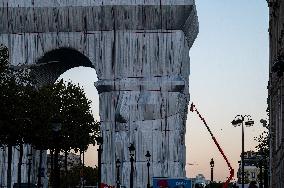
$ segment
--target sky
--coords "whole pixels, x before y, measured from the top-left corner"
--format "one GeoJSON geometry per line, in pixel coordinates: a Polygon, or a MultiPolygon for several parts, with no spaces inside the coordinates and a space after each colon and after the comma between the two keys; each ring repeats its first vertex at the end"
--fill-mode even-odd
{"type": "MultiPolygon", "coordinates": [[[[267,119],[266,109],[268,73],[268,61],[269,53],[268,28],[269,14],[266,0],[196,0],[198,19],[199,17],[200,32],[194,44],[189,53],[191,60],[190,88],[191,100],[196,106],[207,122],[224,151],[233,167],[237,172],[241,151],[241,127],[232,127],[231,122],[237,114],[246,115],[251,115],[255,122],[255,126],[245,128],[245,150],[254,150],[257,143],[253,138],[258,135],[264,130],[261,125],[260,119],[267,119]]],[[[195,113],[189,112],[187,121],[186,144],[187,163],[186,167],[187,177],[194,177],[198,174],[204,174],[207,179],[210,179],[210,167],[209,163],[212,157],[215,161],[214,174],[215,181],[224,181],[228,175],[229,171],[224,160],[218,151],[205,127],[195,113]]],[[[95,70],[81,67],[72,69],[64,73],[61,77],[67,80],[71,79],[75,83],[77,82],[85,88],[86,95],[93,101],[92,107],[95,118],[99,119],[98,111],[99,105],[98,106],[99,98],[93,83],[97,80],[95,70]]],[[[87,165],[94,166],[96,163],[96,149],[91,146],[86,155],[87,165]]]]}

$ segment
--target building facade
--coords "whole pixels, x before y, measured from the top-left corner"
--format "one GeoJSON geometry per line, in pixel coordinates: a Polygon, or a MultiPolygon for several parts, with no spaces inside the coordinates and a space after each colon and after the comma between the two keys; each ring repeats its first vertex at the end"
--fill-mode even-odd
{"type": "MultiPolygon", "coordinates": [[[[23,183],[27,183],[29,178],[32,184],[36,184],[38,181],[38,177],[40,173],[41,181],[41,183],[43,187],[47,187],[48,185],[47,173],[46,164],[46,151],[42,152],[42,165],[40,169],[40,151],[38,150],[33,149],[30,145],[23,145],[23,152],[21,167],[21,182],[23,183]],[[30,174],[29,172],[30,169],[30,174]]],[[[8,160],[8,148],[6,147],[0,147],[0,187],[8,187],[7,184],[8,184],[7,180],[8,160]]],[[[13,187],[14,183],[18,183],[18,167],[20,159],[20,154],[18,146],[14,146],[16,147],[12,147],[12,153],[11,176],[11,187],[13,187]]]]}
{"type": "MultiPolygon", "coordinates": [[[[251,181],[255,181],[258,182],[259,180],[260,169],[258,163],[259,165],[259,160],[261,156],[256,152],[252,151],[248,151],[244,153],[244,170],[245,176],[244,180],[245,184],[249,184],[251,181]]],[[[238,182],[240,185],[242,181],[242,168],[241,161],[239,161],[239,167],[237,172],[237,176],[238,182]]]]}
{"type": "Polygon", "coordinates": [[[283,75],[284,69],[284,0],[267,0],[269,8],[270,18],[269,28],[270,48],[269,76],[269,81],[268,88],[269,92],[268,101],[269,108],[270,128],[270,188],[280,188],[284,187],[284,138],[283,119],[284,91],[284,79],[283,75]]]}

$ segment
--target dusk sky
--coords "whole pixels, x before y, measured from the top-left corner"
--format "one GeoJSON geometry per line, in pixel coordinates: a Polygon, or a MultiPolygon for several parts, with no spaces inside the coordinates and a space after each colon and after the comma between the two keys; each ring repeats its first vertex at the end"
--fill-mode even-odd
{"type": "MultiPolygon", "coordinates": [[[[252,127],[245,128],[245,150],[254,150],[256,143],[252,137],[259,135],[264,130],[261,126],[260,119],[267,119],[266,108],[268,73],[268,54],[269,50],[268,33],[268,19],[269,14],[266,0],[196,0],[198,17],[199,17],[200,31],[198,37],[193,46],[189,54],[191,58],[190,92],[191,96],[191,102],[195,103],[198,109],[204,116],[236,172],[237,170],[241,152],[241,127],[233,127],[230,123],[237,114],[247,114],[251,115],[256,124],[252,127]]],[[[211,139],[209,134],[199,118],[196,114],[189,112],[187,123],[186,143],[187,151],[187,163],[186,168],[188,177],[194,177],[201,172],[208,180],[210,177],[210,168],[209,163],[212,157],[215,160],[214,179],[218,181],[224,181],[228,175],[229,171],[224,160],[211,139]]],[[[97,80],[95,70],[88,68],[75,68],[64,73],[61,77],[80,83],[85,89],[86,94],[93,103],[93,112],[96,119],[99,119],[98,111],[99,101],[97,92],[93,84],[97,80]]],[[[86,155],[88,165],[94,166],[96,163],[97,154],[94,148],[91,148],[86,155]]]]}

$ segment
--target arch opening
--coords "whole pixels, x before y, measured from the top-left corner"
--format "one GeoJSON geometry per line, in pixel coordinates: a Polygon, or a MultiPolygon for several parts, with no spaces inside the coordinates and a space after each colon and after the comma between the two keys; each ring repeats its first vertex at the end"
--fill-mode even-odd
{"type": "MultiPolygon", "coordinates": [[[[93,116],[96,121],[100,121],[99,112],[99,96],[96,87],[95,88],[93,83],[97,81],[97,77],[96,73],[94,69],[89,67],[84,67],[80,66],[80,67],[71,68],[62,74],[60,76],[57,80],[58,81],[62,79],[65,81],[69,82],[69,81],[75,84],[79,84],[80,87],[83,87],[86,96],[91,102],[91,109],[93,116]]],[[[84,155],[85,157],[85,165],[93,167],[97,166],[97,151],[98,147],[97,146],[89,145],[88,149],[84,155]]],[[[71,153],[75,153],[72,149],[71,153]]],[[[81,153],[76,153],[78,155],[81,153]]]]}
{"type": "Polygon", "coordinates": [[[94,64],[90,61],[88,57],[76,50],[71,48],[59,48],[48,52],[37,61],[35,65],[31,67],[31,73],[37,81],[37,85],[42,85],[54,83],[60,76],[62,74],[68,70],[77,67],[81,67],[79,66],[94,68],[94,64]]]}
{"type": "MultiPolygon", "coordinates": [[[[26,68],[30,69],[32,74],[37,82],[37,86],[42,86],[42,85],[55,83],[59,79],[63,79],[67,81],[71,81],[76,84],[79,83],[80,86],[83,87],[86,93],[88,99],[92,101],[92,105],[91,105],[94,117],[97,120],[99,120],[98,111],[98,105],[99,101],[97,91],[94,86],[94,82],[97,81],[97,75],[92,62],[86,56],[74,49],[68,48],[59,48],[46,53],[45,55],[38,59],[38,61],[31,65],[22,65],[14,66],[9,64],[10,67],[15,70],[26,68]],[[89,88],[85,90],[85,87],[89,88]],[[95,94],[97,96],[92,96],[95,94]],[[69,80],[66,79],[69,77],[69,80]]],[[[7,177],[6,179],[7,171],[7,158],[8,156],[6,147],[1,147],[0,150],[0,185],[6,185],[7,177]]],[[[12,184],[16,182],[17,173],[18,161],[20,153],[14,146],[12,153],[13,157],[11,174],[12,178],[12,184]]],[[[36,161],[33,167],[31,182],[35,183],[37,179],[40,152],[36,150],[32,150],[34,161],[36,161]]],[[[95,166],[97,161],[95,153],[97,148],[91,146],[85,156],[87,159],[86,166],[95,166]]],[[[23,151],[24,154],[22,158],[23,163],[27,163],[28,159],[27,157],[31,150],[31,148],[29,145],[25,145],[23,151]]],[[[27,174],[27,167],[22,166],[21,170],[22,174],[22,182],[27,182],[28,177],[27,174]]],[[[43,155],[42,168],[47,169],[47,157],[45,152],[43,155]]],[[[46,181],[42,179],[42,182],[46,188],[46,181]]],[[[3,47],[0,43],[0,48],[8,48],[3,45],[3,47]]],[[[43,177],[46,178],[47,176],[43,177]]]]}
{"type": "MultiPolygon", "coordinates": [[[[38,59],[35,65],[31,67],[31,73],[35,78],[39,87],[43,85],[55,83],[57,81],[62,79],[67,82],[70,81],[75,84],[79,84],[83,88],[88,99],[92,101],[91,106],[91,110],[93,114],[95,120],[99,121],[99,96],[97,90],[94,86],[94,84],[98,79],[94,65],[86,56],[75,49],[69,48],[59,48],[46,53],[45,55],[38,59]]],[[[93,167],[97,165],[97,157],[96,153],[97,147],[93,146],[89,146],[88,150],[85,155],[86,161],[86,165],[93,167]]]]}

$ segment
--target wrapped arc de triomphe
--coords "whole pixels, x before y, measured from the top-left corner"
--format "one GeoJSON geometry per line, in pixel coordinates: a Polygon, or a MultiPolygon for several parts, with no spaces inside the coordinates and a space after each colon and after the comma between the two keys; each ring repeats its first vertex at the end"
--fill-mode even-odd
{"type": "MultiPolygon", "coordinates": [[[[102,182],[112,185],[116,185],[116,171],[115,162],[117,158],[121,160],[121,184],[129,188],[130,158],[128,148],[132,142],[136,148],[135,152],[134,187],[139,188],[145,188],[147,181],[146,151],[150,151],[151,155],[150,177],[185,177],[185,129],[189,97],[189,82],[190,66],[189,51],[198,33],[198,22],[194,0],[72,0],[0,0],[0,42],[8,47],[10,55],[10,62],[14,65],[22,64],[30,66],[41,85],[54,82],[62,73],[74,67],[83,66],[95,68],[98,78],[96,85],[100,96],[100,116],[102,136],[104,140],[102,158],[102,182]]],[[[7,152],[5,148],[0,150],[1,184],[5,185],[7,162],[7,152]]],[[[18,152],[15,148],[13,156],[14,166],[12,170],[13,177],[11,181],[16,182],[18,152]]],[[[37,164],[38,152],[35,152],[34,162],[33,181],[36,182],[37,164]]],[[[23,181],[27,182],[27,166],[22,167],[23,181]]],[[[28,159],[24,157],[24,164],[28,159]]],[[[25,147],[25,153],[29,147],[25,147]]]]}

